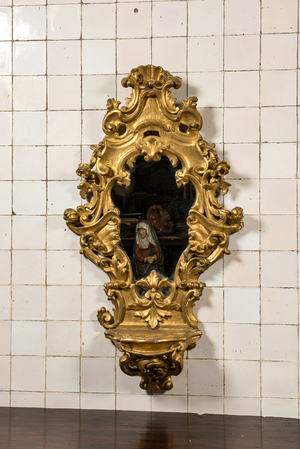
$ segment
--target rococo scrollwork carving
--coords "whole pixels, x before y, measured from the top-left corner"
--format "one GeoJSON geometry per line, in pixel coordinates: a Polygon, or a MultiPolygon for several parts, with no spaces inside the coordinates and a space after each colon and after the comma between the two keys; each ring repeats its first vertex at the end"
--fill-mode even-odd
{"type": "MultiPolygon", "coordinates": [[[[128,375],[141,377],[140,388],[160,390],[172,388],[171,376],[177,376],[182,370],[184,350],[194,346],[201,335],[196,317],[192,314],[194,305],[201,295],[205,284],[199,282],[199,276],[228,251],[229,235],[238,231],[243,227],[243,211],[238,206],[231,211],[226,210],[216,197],[226,194],[230,185],[224,178],[230,167],[226,162],[219,159],[214,145],[208,143],[201,137],[202,118],[196,107],[198,98],[192,97],[180,104],[171,95],[170,88],[179,89],[182,80],[159,67],[149,65],[136,68],[122,82],[122,86],[132,88],[131,96],[126,99],[126,105],[121,107],[119,101],[110,98],[107,103],[107,112],[103,122],[103,130],[106,135],[101,143],[91,147],[93,153],[89,164],[80,164],[76,173],[83,179],[78,187],[84,203],[75,209],[66,209],[64,216],[69,228],[80,237],[81,253],[104,271],[110,277],[110,282],[105,284],[105,291],[113,306],[113,315],[103,307],[98,312],[98,320],[106,329],[105,335],[125,354],[120,358],[121,369],[128,375]],[[188,243],[178,259],[174,273],[168,277],[154,270],[140,279],[136,279],[132,262],[121,241],[122,216],[112,199],[112,190],[115,185],[131,187],[133,169],[139,158],[149,163],[160,162],[164,156],[174,167],[177,187],[183,189],[188,185],[193,186],[194,198],[186,220],[188,231],[188,243]]],[[[156,249],[150,258],[151,264],[157,257],[156,249]]]]}

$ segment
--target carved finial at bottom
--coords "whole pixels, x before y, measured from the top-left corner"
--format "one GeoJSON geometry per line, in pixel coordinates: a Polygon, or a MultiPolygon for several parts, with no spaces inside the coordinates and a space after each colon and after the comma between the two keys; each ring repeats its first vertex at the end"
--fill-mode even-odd
{"type": "Polygon", "coordinates": [[[140,387],[145,390],[169,390],[173,388],[173,383],[171,377],[179,375],[183,367],[183,353],[174,351],[172,353],[164,354],[160,356],[154,356],[154,357],[134,355],[127,352],[120,358],[120,366],[123,372],[129,375],[134,376],[138,375],[142,378],[140,383],[140,387]]]}
{"type": "Polygon", "coordinates": [[[139,338],[138,344],[134,331],[115,329],[106,330],[106,336],[114,341],[119,350],[124,351],[124,353],[120,358],[120,366],[123,372],[129,376],[141,376],[140,388],[147,390],[171,390],[173,387],[171,376],[176,376],[180,374],[183,368],[183,355],[186,348],[196,345],[196,341],[200,338],[202,333],[200,331],[180,330],[182,331],[167,329],[161,330],[159,334],[157,331],[146,331],[143,338],[139,338]],[[154,354],[149,347],[149,345],[153,347],[154,342],[159,346],[154,354]]]}

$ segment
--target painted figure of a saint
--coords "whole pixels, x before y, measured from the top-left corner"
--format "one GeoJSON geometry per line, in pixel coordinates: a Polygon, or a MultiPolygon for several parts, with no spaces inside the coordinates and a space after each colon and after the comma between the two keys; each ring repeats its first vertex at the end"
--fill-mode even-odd
{"type": "Polygon", "coordinates": [[[134,246],[132,263],[135,276],[137,280],[146,277],[154,270],[160,275],[164,275],[164,259],[162,249],[153,226],[147,221],[140,221],[136,227],[136,237],[134,246]]]}

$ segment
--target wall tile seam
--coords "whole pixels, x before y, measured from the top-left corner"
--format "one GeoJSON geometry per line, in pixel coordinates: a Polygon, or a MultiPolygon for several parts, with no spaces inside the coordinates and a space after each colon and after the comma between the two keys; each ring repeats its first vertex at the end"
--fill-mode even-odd
{"type": "MultiPolygon", "coordinates": [[[[48,393],[54,393],[77,394],[75,395],[85,394],[89,393],[99,395],[108,395],[112,396],[116,394],[123,396],[128,394],[136,396],[146,396],[146,393],[134,392],[120,392],[116,393],[109,391],[96,391],[94,392],[86,390],[81,393],[77,391],[73,390],[68,391],[62,390],[54,390],[46,389],[45,392],[48,393]]],[[[5,390],[0,390],[0,393],[9,392],[11,391],[17,393],[26,393],[24,392],[33,393],[43,393],[43,390],[35,390],[15,389],[9,390],[3,389],[5,390]]],[[[276,395],[272,396],[263,396],[264,399],[289,399],[293,400],[298,398],[291,396],[279,396],[276,395]]],[[[222,395],[210,394],[188,394],[188,396],[192,397],[214,397],[219,398],[223,397],[222,395]]],[[[228,395],[225,397],[244,399],[249,398],[253,398],[260,399],[260,396],[234,395],[228,395]]],[[[170,394],[168,391],[167,397],[183,397],[186,395],[182,393],[170,394]]],[[[156,393],[152,393],[152,396],[156,397],[160,397],[160,395],[156,393]]]]}
{"type": "MultiPolygon", "coordinates": [[[[152,37],[148,36],[119,37],[115,38],[102,36],[94,37],[77,37],[75,38],[69,37],[60,38],[62,37],[42,38],[29,38],[7,39],[0,39],[0,42],[9,42],[13,41],[14,43],[21,42],[48,42],[79,41],[91,41],[122,40],[128,40],[161,39],[184,38],[191,39],[214,38],[218,38],[223,37],[222,34],[193,35],[176,34],[172,34],[167,36],[158,34],[152,37]]],[[[260,36],[260,34],[252,33],[254,34],[229,34],[225,35],[225,42],[227,37],[237,37],[260,36]]],[[[272,35],[280,36],[285,34],[288,35],[297,35],[297,33],[282,33],[274,34],[270,33],[266,33],[261,36],[272,35]]],[[[147,2],[143,2],[140,4],[144,4],[147,2]]]]}
{"type": "MultiPolygon", "coordinates": [[[[296,114],[296,131],[297,141],[299,141],[299,105],[299,70],[297,70],[296,75],[296,103],[297,107],[296,114]]],[[[298,34],[296,55],[297,61],[297,65],[299,68],[299,22],[300,18],[299,13],[299,0],[297,3],[297,30],[298,34]]],[[[299,167],[299,144],[297,144],[296,161],[296,176],[298,179],[299,173],[298,174],[299,167]]],[[[299,213],[299,193],[298,182],[296,188],[296,217],[299,213]]],[[[296,235],[297,247],[299,251],[299,224],[297,219],[296,222],[296,235]]],[[[299,335],[299,325],[297,331],[297,349],[298,363],[299,361],[300,352],[299,335]]],[[[300,375],[299,364],[298,367],[298,399],[300,396],[300,375]]],[[[297,257],[296,265],[297,263],[297,286],[299,286],[299,262],[297,257]]],[[[299,324],[300,313],[299,300],[298,302],[297,320],[299,324]]],[[[298,405],[298,419],[300,416],[300,402],[298,405]]]]}
{"type": "MultiPolygon", "coordinates": [[[[222,351],[222,401],[223,415],[225,412],[225,387],[226,383],[225,362],[225,340],[224,336],[225,332],[224,322],[225,316],[225,292],[223,288],[222,295],[222,304],[223,308],[222,312],[223,324],[222,334],[223,332],[222,351]]],[[[226,17],[225,0],[223,0],[222,5],[222,13],[223,17],[222,30],[222,88],[222,100],[224,106],[225,103],[225,33],[226,17]]],[[[223,106],[222,110],[222,150],[221,152],[223,161],[224,159],[224,154],[225,150],[224,146],[225,136],[225,131],[224,127],[225,119],[225,110],[223,106]]],[[[224,273],[225,263],[224,258],[222,258],[222,284],[224,284],[224,273]]],[[[191,38],[188,40],[189,44],[192,40],[191,38]]]]}
{"type": "MultiPolygon", "coordinates": [[[[106,111],[106,108],[92,108],[94,109],[86,108],[80,108],[82,109],[76,108],[63,109],[53,108],[46,108],[44,109],[1,109],[0,113],[1,112],[9,112],[26,114],[27,113],[35,113],[39,112],[41,113],[45,113],[45,111],[54,112],[78,112],[85,111],[90,112],[97,111],[101,112],[102,111],[106,111]]],[[[44,145],[39,145],[36,144],[32,145],[27,145],[28,146],[38,147],[41,146],[46,146],[44,145]]],[[[66,145],[66,144],[63,146],[71,146],[75,147],[79,145],[81,144],[76,144],[66,145]]],[[[52,144],[48,146],[61,146],[64,144],[52,144]]],[[[17,146],[27,146],[26,145],[22,145],[14,145],[17,146]]]]}
{"type": "MultiPolygon", "coordinates": [[[[260,1],[260,27],[259,50],[259,107],[261,104],[261,92],[262,76],[261,72],[262,66],[262,22],[263,10],[262,1],[260,1]]],[[[262,111],[260,106],[259,112],[259,179],[259,209],[258,211],[260,217],[261,215],[261,154],[262,127],[261,121],[262,117],[262,111]]],[[[262,415],[262,366],[260,361],[260,382],[259,386],[260,392],[260,415],[262,415]]],[[[259,253],[259,284],[261,287],[262,279],[262,268],[261,253],[259,253]]],[[[259,332],[259,336],[260,348],[259,346],[260,359],[262,358],[262,343],[261,326],[260,324],[259,332]]],[[[262,300],[261,293],[261,289],[260,287],[259,298],[259,316],[261,321],[262,313],[262,305],[261,307],[262,300]]],[[[261,232],[259,232],[259,248],[261,251],[261,243],[262,239],[261,232]]],[[[262,228],[261,220],[259,217],[259,230],[263,229],[262,228]]]]}
{"type": "MultiPolygon", "coordinates": [[[[73,323],[76,322],[80,322],[82,321],[86,323],[97,323],[99,322],[95,319],[96,320],[90,320],[84,319],[86,320],[80,319],[61,319],[51,318],[39,319],[34,318],[30,319],[15,319],[12,321],[17,322],[41,322],[45,323],[52,322],[64,322],[69,323],[69,322],[73,323]]],[[[4,321],[4,322],[8,322],[12,320],[9,319],[0,319],[0,323],[4,321]]]]}
{"type": "MultiPolygon", "coordinates": [[[[219,70],[194,70],[196,71],[190,70],[189,72],[190,74],[201,73],[245,73],[252,72],[250,73],[257,72],[286,72],[290,71],[295,72],[300,68],[296,66],[295,67],[281,68],[263,68],[263,69],[259,67],[255,68],[243,69],[244,68],[238,69],[226,69],[226,68],[219,70]]],[[[14,75],[17,76],[26,76],[24,75],[14,75]]],[[[176,73],[181,73],[179,72],[173,72],[176,73]]],[[[54,75],[49,75],[52,76],[54,75]]]]}
{"type": "MultiPolygon", "coordinates": [[[[117,3],[124,4],[135,3],[139,3],[143,4],[147,2],[147,1],[133,0],[129,1],[119,0],[115,0],[113,1],[109,1],[98,3],[100,2],[92,2],[86,1],[82,2],[82,5],[96,4],[95,5],[109,4],[109,5],[117,3]]],[[[80,4],[80,1],[76,2],[56,2],[52,0],[50,3],[49,0],[47,4],[48,6],[57,5],[71,5],[75,4],[76,5],[80,4]]],[[[27,6],[45,6],[46,2],[37,3],[26,5],[22,3],[19,4],[17,3],[12,6],[22,7],[27,6]]],[[[172,2],[180,2],[184,3],[194,1],[198,1],[196,0],[172,0],[172,2]]],[[[171,0],[153,0],[154,3],[165,3],[171,0]]],[[[12,5],[6,5],[8,4],[1,5],[0,3],[0,6],[6,7],[10,7],[12,5]]],[[[149,0],[148,0],[149,3],[151,1],[149,0]]]]}
{"type": "MultiPolygon", "coordinates": [[[[290,72],[288,71],[296,72],[300,67],[300,66],[296,67],[280,68],[265,68],[260,70],[259,68],[239,69],[231,69],[209,70],[189,70],[188,74],[207,73],[235,73],[262,72],[290,72]]],[[[104,77],[114,76],[116,74],[115,72],[107,73],[68,73],[64,74],[56,73],[47,74],[48,78],[55,77],[63,77],[63,78],[76,76],[89,77],[99,76],[104,77]]],[[[22,77],[26,78],[31,77],[46,77],[46,73],[42,74],[2,74],[1,77],[7,77],[7,78],[12,76],[18,78],[22,77]]],[[[127,76],[129,72],[124,72],[118,71],[117,75],[127,76]]],[[[172,70],[172,74],[179,74],[184,73],[181,71],[172,70]]],[[[109,40],[114,40],[113,38],[109,40]]],[[[81,40],[77,40],[81,42],[81,40]]]]}
{"type": "MultiPolygon", "coordinates": [[[[83,4],[81,1],[80,14],[80,32],[81,36],[80,49],[80,72],[81,70],[80,86],[81,92],[80,90],[81,112],[81,122],[80,145],[80,154],[81,164],[83,161],[83,113],[82,109],[83,107],[83,79],[82,75],[83,69],[83,63],[82,59],[83,53],[83,49],[82,32],[83,28],[82,19],[82,14],[83,4]]],[[[81,319],[80,324],[80,347],[79,370],[79,394],[80,392],[79,401],[79,407],[81,410],[82,404],[81,400],[82,386],[82,342],[82,313],[83,295],[82,291],[83,275],[83,260],[80,255],[80,285],[81,283],[80,290],[80,315],[81,319]]],[[[82,205],[82,198],[77,202],[82,205]]],[[[115,52],[116,50],[116,44],[115,46],[115,52]]]]}
{"type": "MultiPolygon", "coordinates": [[[[213,324],[211,325],[219,324],[223,324],[233,326],[266,326],[285,326],[283,327],[291,326],[296,327],[294,326],[299,326],[299,323],[292,322],[284,323],[273,322],[259,321],[254,322],[250,321],[249,322],[241,321],[201,321],[199,326],[204,325],[213,324]]],[[[20,322],[25,323],[29,322],[52,323],[78,323],[83,322],[85,323],[98,324],[98,320],[92,320],[70,319],[39,319],[33,318],[31,319],[13,319],[13,322],[20,322]]],[[[7,322],[11,322],[11,319],[0,319],[0,323],[7,322]]],[[[190,355],[189,359],[193,358],[197,358],[190,355]]],[[[296,286],[294,290],[297,290],[296,286]]]]}
{"type": "MultiPolygon", "coordinates": [[[[77,359],[81,358],[90,359],[113,359],[116,357],[114,356],[93,356],[89,355],[85,356],[81,355],[71,355],[67,354],[63,355],[55,354],[51,354],[47,353],[49,354],[41,354],[37,355],[27,354],[13,354],[13,357],[17,357],[43,358],[47,357],[50,358],[68,358],[77,359]]],[[[7,356],[7,353],[2,355],[7,356]]]]}
{"type": "MultiPolygon", "coordinates": [[[[82,109],[76,108],[63,109],[53,108],[47,108],[43,109],[0,109],[2,113],[19,113],[23,114],[30,113],[45,113],[45,111],[62,113],[63,112],[79,112],[83,111],[88,112],[92,112],[96,111],[101,112],[101,111],[106,112],[107,108],[80,108],[82,109]]],[[[227,106],[215,106],[217,107],[209,106],[200,106],[196,109],[204,110],[208,110],[215,109],[221,110],[250,109],[257,109],[284,108],[295,108],[299,107],[295,104],[285,104],[263,105],[265,106],[251,105],[247,106],[243,105],[227,106]]],[[[80,144],[73,144],[69,145],[65,144],[61,144],[49,144],[49,146],[62,146],[75,147],[80,144]]],[[[42,147],[46,144],[39,144],[27,145],[17,144],[14,146],[23,147],[21,146],[42,147]]],[[[11,146],[9,145],[0,145],[3,146],[11,146]]],[[[88,146],[88,144],[84,144],[82,145],[88,146]]],[[[283,143],[280,140],[279,143],[283,143]]],[[[48,120],[49,123],[49,117],[48,120]]]]}
{"type": "MultiPolygon", "coordinates": [[[[13,303],[13,289],[12,285],[13,273],[12,246],[13,248],[13,213],[11,216],[11,249],[10,272],[10,284],[11,282],[10,291],[10,318],[11,322],[10,329],[10,362],[9,381],[9,385],[10,391],[12,387],[12,367],[13,333],[12,325],[13,319],[13,311],[12,307],[13,303]]],[[[13,12],[11,15],[11,31],[12,35],[11,46],[11,83],[11,106],[13,111],[14,105],[14,87],[13,83],[14,51],[13,39],[14,35],[13,22],[13,12]]],[[[14,209],[13,182],[14,160],[14,150],[13,146],[14,142],[13,130],[14,122],[14,117],[12,113],[11,122],[12,126],[11,139],[12,148],[11,155],[11,170],[12,178],[11,201],[11,211],[15,210],[14,209]]],[[[9,394],[9,406],[12,405],[11,390],[9,394]]]]}

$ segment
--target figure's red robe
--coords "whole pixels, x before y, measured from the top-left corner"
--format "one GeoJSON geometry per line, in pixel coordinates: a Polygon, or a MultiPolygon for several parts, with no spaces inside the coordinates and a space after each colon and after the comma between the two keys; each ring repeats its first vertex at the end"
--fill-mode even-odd
{"type": "Polygon", "coordinates": [[[136,257],[139,262],[139,265],[143,268],[146,264],[148,262],[144,262],[145,256],[146,258],[148,254],[151,250],[155,249],[156,251],[156,255],[155,253],[156,259],[157,260],[159,260],[161,256],[160,251],[158,247],[150,243],[149,244],[148,248],[142,249],[137,245],[136,250],[136,257]]]}

